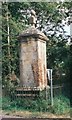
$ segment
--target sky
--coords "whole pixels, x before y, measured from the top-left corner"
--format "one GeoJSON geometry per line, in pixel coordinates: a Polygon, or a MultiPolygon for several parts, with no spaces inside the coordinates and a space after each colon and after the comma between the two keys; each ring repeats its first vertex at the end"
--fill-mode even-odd
{"type": "Polygon", "coordinates": [[[70,25],[65,25],[64,28],[68,35],[70,35],[70,25]]]}

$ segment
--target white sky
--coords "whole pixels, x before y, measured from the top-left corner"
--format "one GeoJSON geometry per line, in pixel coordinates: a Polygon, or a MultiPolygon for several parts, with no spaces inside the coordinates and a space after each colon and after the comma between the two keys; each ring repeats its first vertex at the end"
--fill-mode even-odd
{"type": "Polygon", "coordinates": [[[68,35],[70,35],[70,25],[65,25],[64,28],[68,35]]]}

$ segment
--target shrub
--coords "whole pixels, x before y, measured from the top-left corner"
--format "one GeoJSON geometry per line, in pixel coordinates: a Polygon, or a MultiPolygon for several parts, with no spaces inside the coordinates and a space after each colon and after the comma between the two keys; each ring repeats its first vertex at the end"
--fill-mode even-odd
{"type": "Polygon", "coordinates": [[[54,104],[51,110],[52,110],[53,113],[57,114],[61,114],[68,113],[70,109],[70,103],[69,99],[61,95],[54,98],[54,104]]]}
{"type": "Polygon", "coordinates": [[[37,98],[17,98],[13,100],[12,100],[9,98],[3,98],[3,102],[2,100],[3,105],[2,106],[3,110],[8,110],[6,109],[10,110],[12,109],[17,110],[17,109],[24,110],[35,111],[39,112],[37,111],[41,112],[40,111],[44,112],[48,112],[46,111],[56,114],[60,115],[58,114],[64,114],[69,112],[70,108],[70,103],[69,99],[61,95],[59,96],[54,97],[54,104],[52,107],[50,104],[50,100],[47,100],[41,97],[41,96],[37,98]]]}
{"type": "Polygon", "coordinates": [[[2,100],[2,108],[3,110],[8,109],[10,109],[11,105],[11,101],[9,97],[3,97],[2,100]]]}
{"type": "Polygon", "coordinates": [[[0,111],[2,108],[2,98],[0,98],[0,111]]]}

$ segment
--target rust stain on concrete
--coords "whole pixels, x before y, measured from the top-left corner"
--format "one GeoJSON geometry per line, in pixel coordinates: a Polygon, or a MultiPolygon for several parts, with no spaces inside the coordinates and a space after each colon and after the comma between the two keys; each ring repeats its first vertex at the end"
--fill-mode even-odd
{"type": "Polygon", "coordinates": [[[36,86],[39,86],[39,81],[38,83],[39,77],[38,68],[37,61],[34,61],[32,64],[32,69],[34,78],[35,84],[36,82],[36,86]]]}

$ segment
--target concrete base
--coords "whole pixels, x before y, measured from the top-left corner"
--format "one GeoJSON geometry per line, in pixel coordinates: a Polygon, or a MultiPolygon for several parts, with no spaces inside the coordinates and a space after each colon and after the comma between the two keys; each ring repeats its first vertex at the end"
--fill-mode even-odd
{"type": "MultiPolygon", "coordinates": [[[[41,91],[44,91],[39,87],[22,87],[20,86],[16,88],[16,96],[19,97],[30,97],[31,96],[32,97],[39,96],[41,91]]],[[[48,86],[43,90],[48,91],[49,91],[50,87],[48,86]]],[[[48,93],[48,92],[47,91],[47,93],[48,93]]]]}
{"type": "Polygon", "coordinates": [[[16,96],[19,97],[31,97],[29,96],[33,97],[38,96],[40,91],[41,91],[40,88],[32,87],[34,88],[30,87],[20,87],[16,88],[16,96]]]}

